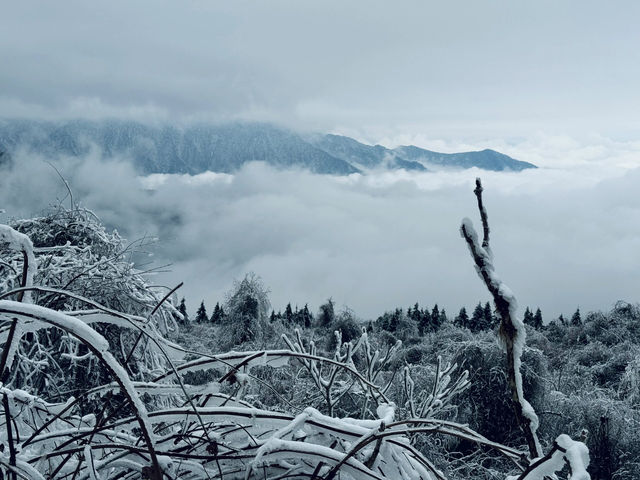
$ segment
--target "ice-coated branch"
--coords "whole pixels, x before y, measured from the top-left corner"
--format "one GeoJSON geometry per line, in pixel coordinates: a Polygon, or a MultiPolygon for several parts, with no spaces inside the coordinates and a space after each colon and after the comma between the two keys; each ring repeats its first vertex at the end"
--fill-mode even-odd
{"type": "Polygon", "coordinates": [[[341,331],[334,332],[336,339],[336,349],[332,360],[318,356],[314,341],[309,341],[307,347],[301,336],[299,329],[295,329],[296,338],[294,342],[286,335],[282,336],[283,340],[291,350],[290,354],[295,355],[309,374],[317,388],[321,393],[327,406],[328,414],[333,415],[335,408],[342,398],[350,392],[353,386],[357,383],[363,391],[367,393],[365,400],[362,405],[362,417],[367,410],[370,399],[377,405],[390,403],[385,393],[390,388],[393,378],[389,379],[384,386],[378,386],[376,382],[380,374],[393,358],[401,344],[399,341],[387,350],[385,355],[381,356],[378,350],[372,351],[366,331],[362,330],[361,335],[355,343],[350,342],[342,343],[341,331]],[[364,372],[360,372],[353,361],[353,356],[359,352],[363,353],[365,362],[364,372]],[[341,374],[348,374],[353,379],[350,385],[346,386],[341,384],[341,374]]]}
{"type": "Polygon", "coordinates": [[[537,458],[542,454],[536,431],[538,427],[538,418],[534,410],[524,396],[522,384],[521,365],[521,357],[524,349],[526,338],[526,332],[522,320],[517,317],[517,303],[514,295],[495,273],[491,253],[489,249],[489,230],[486,213],[482,200],[482,185],[478,177],[474,192],[478,200],[478,205],[483,224],[484,239],[481,245],[472,223],[468,218],[463,219],[460,231],[462,236],[465,240],[475,264],[476,271],[492,295],[500,320],[499,334],[507,353],[507,374],[512,400],[517,421],[526,438],[531,458],[537,458]]]}
{"type": "MultiPolygon", "coordinates": [[[[35,275],[37,267],[33,244],[30,238],[26,235],[15,230],[9,226],[0,224],[0,241],[8,244],[10,248],[21,252],[23,257],[23,265],[21,283],[21,287],[29,287],[33,285],[33,279],[35,275]]],[[[24,301],[31,302],[30,291],[22,291],[17,294],[18,301],[22,301],[24,296],[24,301]]]]}
{"type": "Polygon", "coordinates": [[[463,370],[452,383],[452,376],[458,365],[448,363],[442,368],[442,358],[438,355],[434,383],[430,393],[425,389],[416,394],[415,389],[415,383],[411,375],[409,367],[405,365],[403,382],[404,392],[407,399],[407,407],[412,418],[431,418],[441,409],[451,402],[455,396],[463,392],[469,387],[470,383],[468,379],[468,371],[463,370]]]}
{"type": "MultiPolygon", "coordinates": [[[[5,417],[5,422],[7,434],[7,442],[9,446],[9,450],[10,454],[9,459],[9,464],[12,468],[16,466],[16,451],[14,443],[12,427],[12,421],[8,399],[6,392],[3,395],[3,406],[5,417]]],[[[13,469],[11,472],[11,479],[16,480],[17,478],[16,472],[13,469]]]]}
{"type": "Polygon", "coordinates": [[[571,480],[590,480],[590,476],[586,469],[589,465],[589,454],[586,446],[583,442],[574,441],[568,436],[563,434],[556,439],[550,451],[544,456],[531,463],[529,467],[518,477],[510,477],[506,480],[542,480],[555,477],[555,472],[562,470],[566,464],[569,468],[571,480]]]}
{"type": "MultiPolygon", "coordinates": [[[[22,253],[23,259],[23,264],[21,280],[21,287],[25,289],[33,286],[33,280],[37,266],[32,241],[28,236],[15,230],[7,225],[0,225],[0,242],[7,243],[9,247],[22,253]]],[[[9,374],[8,369],[11,368],[21,335],[20,330],[20,325],[14,317],[11,322],[9,333],[0,358],[0,381],[5,382],[9,374]]],[[[31,292],[28,290],[22,290],[17,295],[18,302],[24,301],[31,303],[31,292]]]]}
{"type": "Polygon", "coordinates": [[[104,364],[120,387],[123,394],[127,397],[135,412],[142,433],[149,450],[152,464],[151,468],[152,480],[160,480],[162,475],[155,450],[154,436],[149,423],[146,408],[140,399],[129,377],[123,367],[119,364],[108,350],[109,345],[106,339],[81,321],[63,313],[54,311],[47,308],[34,305],[27,305],[6,300],[0,300],[0,316],[8,316],[19,322],[42,322],[68,332],[80,340],[104,364]]]}

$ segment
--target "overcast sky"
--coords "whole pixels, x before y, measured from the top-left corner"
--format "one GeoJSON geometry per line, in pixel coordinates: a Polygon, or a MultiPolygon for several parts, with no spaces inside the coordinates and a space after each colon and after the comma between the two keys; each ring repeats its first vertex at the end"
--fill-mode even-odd
{"type": "MultiPolygon", "coordinates": [[[[174,285],[183,279],[191,303],[220,301],[234,279],[253,269],[271,289],[274,306],[309,302],[314,310],[329,295],[367,318],[415,302],[444,304],[450,311],[489,298],[474,271],[458,230],[462,216],[476,217],[472,186],[476,174],[484,177],[498,270],[525,305],[540,306],[547,315],[569,314],[579,305],[585,309],[609,308],[617,299],[640,300],[640,206],[636,189],[640,181],[640,3],[633,1],[402,1],[159,1],[59,2],[23,0],[4,4],[0,17],[0,116],[55,119],[116,117],[163,123],[240,119],[271,121],[299,129],[338,132],[386,145],[415,144],[444,152],[492,148],[545,168],[512,175],[473,171],[424,174],[389,173],[339,179],[298,172],[278,172],[261,165],[250,165],[234,177],[168,178],[157,185],[153,195],[144,190],[127,162],[104,163],[95,157],[61,160],[56,164],[75,190],[77,199],[130,238],[148,234],[160,236],[155,259],[175,263],[163,281],[174,285]]],[[[13,171],[0,176],[0,220],[37,213],[64,196],[65,188],[42,158],[19,154],[13,171]]]]}
{"type": "Polygon", "coordinates": [[[620,139],[634,139],[640,127],[638,86],[640,82],[640,2],[558,1],[515,2],[510,0],[474,1],[284,1],[120,1],[87,2],[83,0],[56,2],[23,0],[4,4],[0,18],[0,111],[3,116],[127,116],[150,120],[177,120],[242,118],[272,120],[302,128],[341,131],[374,141],[404,134],[425,134],[431,138],[471,139],[527,137],[532,132],[578,135],[595,133],[620,139]]]}

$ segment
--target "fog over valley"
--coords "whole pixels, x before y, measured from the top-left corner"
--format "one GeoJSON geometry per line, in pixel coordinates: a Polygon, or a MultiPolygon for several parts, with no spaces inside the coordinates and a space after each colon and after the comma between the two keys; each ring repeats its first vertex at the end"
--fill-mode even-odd
{"type": "MultiPolygon", "coordinates": [[[[541,307],[547,321],[577,309],[607,309],[619,299],[633,301],[640,276],[640,202],[633,187],[639,179],[637,144],[601,140],[599,145],[583,145],[569,138],[540,137],[535,141],[500,146],[516,158],[540,163],[541,168],[514,172],[492,172],[475,168],[426,172],[383,170],[345,176],[319,175],[301,169],[283,170],[259,162],[248,163],[235,173],[155,174],[141,176],[126,157],[106,159],[96,147],[88,155],[60,157],[52,163],[71,186],[75,202],[94,211],[109,228],[115,228],[130,241],[150,236],[158,240],[144,250],[154,255],[134,257],[147,268],[170,265],[157,274],[157,281],[172,286],[184,280],[182,292],[194,310],[202,299],[209,306],[222,299],[234,280],[253,270],[271,290],[270,298],[276,311],[290,302],[301,307],[306,303],[314,310],[330,296],[341,306],[348,306],[366,320],[399,306],[437,303],[451,313],[490,299],[476,275],[459,231],[460,220],[468,216],[478,223],[472,186],[477,175],[483,179],[496,260],[502,275],[518,295],[520,306],[541,307]],[[602,168],[602,158],[607,157],[607,168],[602,168]],[[547,154],[552,148],[558,160],[547,154]],[[557,160],[560,167],[548,167],[557,160]]],[[[38,214],[54,204],[70,205],[66,187],[48,162],[50,158],[19,150],[2,170],[0,205],[5,211],[1,219],[38,214]]]]}

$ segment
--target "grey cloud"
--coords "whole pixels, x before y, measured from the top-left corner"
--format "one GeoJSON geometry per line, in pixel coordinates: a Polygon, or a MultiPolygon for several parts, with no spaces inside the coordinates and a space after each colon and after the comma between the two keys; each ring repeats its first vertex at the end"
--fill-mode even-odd
{"type": "Polygon", "coordinates": [[[12,2],[4,6],[0,26],[0,74],[2,115],[72,116],[121,115],[161,116],[174,119],[243,117],[327,129],[402,126],[405,131],[452,136],[473,134],[522,135],[540,129],[565,131],[634,132],[637,127],[639,65],[638,2],[625,1],[612,6],[597,2],[555,2],[515,3],[504,0],[493,2],[318,2],[277,1],[263,2],[131,2],[117,1],[94,4],[76,0],[55,4],[43,1],[12,2]]]}
{"type": "MultiPolygon", "coordinates": [[[[330,295],[340,304],[347,304],[363,317],[372,317],[397,306],[438,303],[452,313],[462,306],[490,299],[476,275],[458,229],[462,217],[477,218],[472,186],[476,174],[484,178],[497,270],[518,297],[521,305],[540,306],[546,315],[570,314],[578,305],[584,310],[609,308],[617,299],[636,301],[640,274],[640,201],[634,193],[640,177],[640,169],[614,172],[606,181],[578,168],[567,170],[541,169],[512,174],[473,171],[426,174],[384,173],[363,177],[326,177],[299,171],[277,171],[260,164],[251,164],[233,177],[210,175],[206,177],[170,176],[157,183],[154,191],[145,190],[126,161],[102,163],[97,152],[85,159],[63,159],[55,164],[71,183],[76,199],[95,211],[107,224],[132,239],[145,235],[160,237],[154,253],[157,265],[173,261],[172,271],[156,279],[173,285],[185,280],[184,293],[194,307],[202,298],[210,305],[221,299],[234,280],[250,270],[260,274],[271,289],[274,307],[282,308],[290,301],[301,306],[308,301],[313,310],[330,295]]],[[[53,170],[39,159],[25,154],[15,156],[15,169],[0,176],[0,207],[6,210],[0,221],[10,216],[29,215],[64,198],[66,190],[53,170]]]]}

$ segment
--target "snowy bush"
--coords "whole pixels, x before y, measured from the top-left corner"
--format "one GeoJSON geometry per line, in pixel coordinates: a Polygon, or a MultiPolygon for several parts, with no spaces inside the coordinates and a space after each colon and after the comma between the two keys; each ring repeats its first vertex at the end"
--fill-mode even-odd
{"type": "MultiPolygon", "coordinates": [[[[73,311],[75,316],[92,325],[115,346],[114,355],[134,377],[149,372],[164,370],[168,363],[152,348],[142,348],[140,328],[162,333],[174,329],[176,312],[170,301],[160,301],[166,292],[150,288],[141,274],[135,270],[128,258],[140,245],[139,241],[128,245],[115,233],[107,233],[96,217],[88,210],[69,210],[59,209],[44,217],[16,221],[12,226],[15,232],[20,232],[33,242],[31,266],[34,275],[31,281],[36,287],[20,290],[23,281],[21,251],[12,247],[11,242],[0,241],[0,292],[14,291],[29,296],[35,304],[57,311],[73,311]],[[116,311],[127,315],[126,319],[106,315],[105,311],[116,311]]],[[[97,360],[82,343],[59,331],[33,329],[17,346],[16,363],[10,374],[10,379],[37,394],[53,399],[55,395],[75,394],[89,387],[100,385],[108,379],[108,375],[97,360]]]]}

